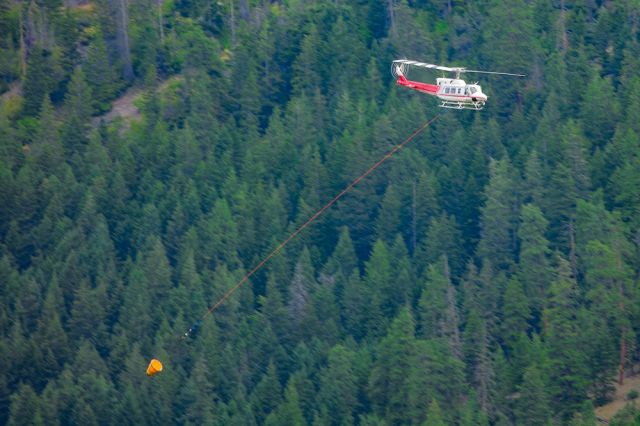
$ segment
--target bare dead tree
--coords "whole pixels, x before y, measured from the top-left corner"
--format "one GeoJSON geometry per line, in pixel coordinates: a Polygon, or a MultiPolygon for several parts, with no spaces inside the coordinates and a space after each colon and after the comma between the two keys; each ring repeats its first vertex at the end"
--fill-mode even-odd
{"type": "Polygon", "coordinates": [[[230,20],[229,18],[231,29],[231,41],[232,47],[235,47],[236,43],[236,29],[235,14],[233,0],[229,0],[229,8],[230,20]]]}
{"type": "Polygon", "coordinates": [[[128,32],[129,27],[128,4],[126,0],[115,0],[114,5],[116,8],[116,19],[117,33],[118,49],[123,67],[123,77],[130,82],[134,76],[130,48],[130,44],[128,32]]]}
{"type": "Polygon", "coordinates": [[[566,13],[565,0],[560,0],[560,13],[558,25],[559,25],[560,39],[560,43],[561,51],[563,55],[567,52],[569,45],[568,37],[566,29],[566,13]]]}
{"type": "Polygon", "coordinates": [[[160,39],[161,43],[164,43],[164,27],[163,12],[162,8],[163,4],[163,0],[157,0],[158,22],[159,31],[160,39]]]}
{"type": "Polygon", "coordinates": [[[387,18],[389,26],[390,32],[392,36],[397,37],[397,33],[395,15],[395,5],[394,0],[387,0],[387,18]]]}
{"type": "Polygon", "coordinates": [[[26,66],[27,56],[27,46],[25,38],[25,28],[24,15],[22,10],[19,15],[19,35],[20,39],[19,41],[20,45],[19,50],[20,48],[20,75],[22,80],[26,75],[26,70],[27,64],[26,66]]]}
{"type": "Polygon", "coordinates": [[[247,0],[239,0],[239,10],[240,18],[245,21],[248,21],[250,17],[250,12],[249,5],[247,0]]]}

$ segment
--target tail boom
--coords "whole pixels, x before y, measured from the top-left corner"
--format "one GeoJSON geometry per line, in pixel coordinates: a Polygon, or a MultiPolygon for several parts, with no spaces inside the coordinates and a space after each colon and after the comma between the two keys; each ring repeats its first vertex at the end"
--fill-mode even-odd
{"type": "Polygon", "coordinates": [[[420,92],[426,93],[432,95],[436,95],[438,91],[438,87],[437,85],[419,82],[409,80],[400,73],[396,82],[398,85],[413,89],[420,92]]]}

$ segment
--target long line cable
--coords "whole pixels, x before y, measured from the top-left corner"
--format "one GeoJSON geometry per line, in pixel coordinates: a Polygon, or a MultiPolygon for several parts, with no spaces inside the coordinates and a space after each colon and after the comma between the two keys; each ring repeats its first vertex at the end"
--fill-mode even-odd
{"type": "Polygon", "coordinates": [[[292,240],[307,227],[355,186],[390,158],[430,125],[439,118],[438,114],[426,122],[403,141],[388,152],[377,162],[355,179],[307,220],[294,231],[271,252],[240,279],[235,285],[228,289],[216,303],[211,306],[195,325],[190,328],[184,335],[188,337],[203,320],[217,309],[241,286],[245,283],[272,258],[276,255],[292,240]]]}

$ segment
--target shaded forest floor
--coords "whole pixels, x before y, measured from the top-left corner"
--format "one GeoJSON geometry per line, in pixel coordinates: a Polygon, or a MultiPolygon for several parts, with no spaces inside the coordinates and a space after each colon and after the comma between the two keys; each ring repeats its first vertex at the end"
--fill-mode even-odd
{"type": "Polygon", "coordinates": [[[598,419],[608,421],[627,404],[631,402],[626,397],[629,392],[634,389],[640,393],[640,373],[636,373],[635,375],[625,378],[624,385],[616,385],[616,391],[612,401],[600,407],[596,408],[595,412],[598,419]]]}

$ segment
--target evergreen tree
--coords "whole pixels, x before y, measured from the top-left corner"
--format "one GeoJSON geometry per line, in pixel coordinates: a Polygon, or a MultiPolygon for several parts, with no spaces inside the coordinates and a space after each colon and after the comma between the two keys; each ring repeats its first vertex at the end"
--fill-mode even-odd
{"type": "Polygon", "coordinates": [[[486,412],[491,408],[492,398],[491,394],[494,382],[494,374],[487,332],[486,325],[474,309],[469,313],[466,326],[463,333],[463,355],[466,367],[466,373],[468,382],[474,386],[480,407],[486,412]]]}
{"type": "Polygon", "coordinates": [[[509,160],[505,159],[501,161],[493,160],[490,167],[491,172],[490,180],[486,189],[486,203],[482,209],[481,230],[481,239],[476,252],[481,259],[490,259],[495,268],[502,269],[509,267],[513,262],[513,255],[516,225],[514,214],[516,210],[516,199],[513,190],[515,183],[512,179],[509,160]]]}
{"type": "Polygon", "coordinates": [[[402,221],[401,214],[402,208],[401,201],[393,185],[390,184],[387,188],[385,192],[375,225],[377,238],[388,244],[390,244],[397,233],[401,231],[402,221]]]}
{"type": "Polygon", "coordinates": [[[12,396],[9,416],[8,425],[21,425],[26,424],[41,425],[45,424],[43,420],[38,396],[30,386],[26,384],[21,384],[16,393],[12,396]]]}
{"type": "Polygon", "coordinates": [[[566,417],[579,407],[586,397],[587,388],[585,354],[580,345],[580,325],[578,321],[579,298],[576,281],[571,275],[569,263],[563,257],[558,257],[558,264],[554,280],[550,286],[548,307],[545,311],[545,333],[550,355],[550,368],[554,373],[549,388],[552,404],[552,409],[566,417]]]}
{"type": "Polygon", "coordinates": [[[428,339],[442,337],[447,339],[453,354],[460,357],[460,339],[458,325],[458,319],[455,290],[451,283],[447,259],[444,255],[437,264],[431,266],[427,272],[426,283],[419,301],[419,328],[421,337],[428,339]]]}
{"type": "Polygon", "coordinates": [[[370,304],[371,295],[367,290],[365,284],[360,277],[357,271],[354,270],[350,277],[346,280],[343,294],[341,300],[341,319],[347,333],[357,339],[362,339],[367,333],[367,328],[368,320],[374,314],[379,317],[379,311],[370,312],[376,307],[370,304]]]}
{"type": "Polygon", "coordinates": [[[338,241],[330,257],[324,265],[324,272],[333,278],[336,283],[336,291],[339,300],[346,281],[354,270],[358,268],[358,262],[348,228],[342,227],[338,241]]]}
{"type": "Polygon", "coordinates": [[[64,302],[56,278],[50,284],[43,306],[42,313],[38,323],[37,338],[42,344],[40,348],[41,353],[40,357],[43,362],[42,371],[44,377],[52,377],[60,371],[69,358],[70,354],[70,350],[67,335],[62,327],[62,323],[59,312],[64,312],[64,302]]]}
{"type": "Polygon", "coordinates": [[[58,124],[55,120],[54,114],[54,110],[49,97],[46,96],[40,109],[39,116],[39,124],[36,135],[33,140],[33,154],[45,174],[52,174],[56,172],[60,173],[61,165],[64,161],[64,152],[60,138],[58,134],[58,124]]]}
{"type": "Polygon", "coordinates": [[[426,265],[435,263],[443,255],[447,257],[454,277],[459,277],[463,272],[465,265],[465,253],[463,245],[464,240],[458,224],[455,217],[443,214],[439,217],[431,219],[429,227],[427,232],[427,236],[420,247],[417,258],[418,261],[424,261],[426,265]]]}
{"type": "Polygon", "coordinates": [[[533,364],[524,371],[523,382],[520,386],[520,394],[516,406],[515,412],[519,424],[530,425],[547,425],[551,411],[549,404],[549,398],[543,375],[539,367],[533,364]]]}
{"type": "Polygon", "coordinates": [[[295,386],[290,382],[285,391],[285,398],[281,405],[271,414],[266,418],[265,425],[274,425],[289,424],[293,426],[302,426],[306,424],[304,417],[299,405],[299,398],[295,386]]]}
{"type": "Polygon", "coordinates": [[[640,183],[640,179],[636,172],[640,163],[640,159],[637,157],[626,160],[623,165],[614,172],[611,178],[611,182],[614,195],[614,203],[621,213],[624,220],[630,223],[635,230],[640,226],[640,221],[637,220],[637,212],[640,208],[640,199],[637,192],[633,190],[640,183]]]}
{"type": "Polygon", "coordinates": [[[402,309],[392,323],[386,336],[380,341],[377,358],[372,367],[369,379],[368,390],[369,399],[376,413],[383,416],[393,423],[409,421],[407,384],[408,372],[415,356],[415,348],[414,325],[410,312],[406,309],[402,309]]]}
{"type": "Polygon", "coordinates": [[[443,339],[432,339],[426,340],[418,339],[416,343],[416,357],[410,370],[407,381],[410,413],[413,423],[424,422],[430,401],[439,400],[445,412],[455,412],[460,403],[465,383],[463,362],[454,356],[448,343],[443,339]]]}
{"type": "MultiPolygon", "coordinates": [[[[534,36],[533,7],[521,0],[511,0],[507,3],[493,3],[487,11],[487,14],[482,36],[486,48],[482,49],[484,62],[494,68],[522,69],[530,69],[534,61],[538,60],[539,50],[538,39],[534,36]]],[[[521,82],[517,82],[505,80],[499,83],[495,81],[495,87],[500,89],[501,93],[511,93],[511,98],[501,104],[501,112],[505,112],[508,108],[512,108],[516,102],[520,102],[521,93],[515,94],[513,89],[518,86],[522,87],[521,82]]]]}
{"type": "Polygon", "coordinates": [[[355,353],[341,345],[336,345],[330,351],[328,357],[328,365],[321,375],[320,398],[322,405],[326,406],[329,417],[330,416],[332,424],[349,423],[353,421],[352,417],[358,405],[358,384],[356,381],[356,374],[354,366],[355,360],[355,353]]]}
{"type": "Polygon", "coordinates": [[[109,102],[114,96],[117,89],[117,77],[114,69],[110,63],[106,45],[102,31],[99,28],[93,35],[93,39],[87,50],[87,60],[84,66],[86,73],[86,80],[91,88],[93,111],[103,112],[109,109],[110,105],[109,102]]]}
{"type": "Polygon", "coordinates": [[[446,425],[440,408],[438,402],[434,398],[429,405],[425,422],[424,421],[423,426],[442,426],[446,425]]]}
{"type": "MultiPolygon", "coordinates": [[[[305,247],[300,255],[295,267],[291,284],[289,287],[290,291],[288,304],[288,308],[294,330],[299,329],[304,322],[305,318],[309,314],[311,293],[315,290],[316,286],[315,275],[311,262],[309,250],[305,247]]],[[[302,333],[302,330],[297,331],[302,333]]]]}
{"type": "Polygon", "coordinates": [[[564,126],[564,133],[562,142],[565,147],[565,160],[571,170],[572,180],[575,186],[575,193],[577,197],[587,199],[591,185],[587,161],[587,152],[589,147],[582,134],[581,130],[574,122],[570,121],[564,126]]]}
{"type": "Polygon", "coordinates": [[[85,75],[82,69],[78,67],[74,72],[69,83],[69,89],[65,97],[66,119],[61,127],[61,137],[68,157],[75,158],[81,153],[84,147],[88,142],[88,134],[91,116],[93,111],[92,102],[92,94],[90,86],[87,84],[85,75]]]}
{"type": "Polygon", "coordinates": [[[365,266],[365,273],[364,282],[366,290],[364,297],[365,297],[367,307],[365,312],[367,329],[369,334],[373,336],[379,336],[384,333],[388,321],[391,316],[396,310],[395,300],[396,290],[394,285],[388,250],[386,246],[382,241],[378,240],[374,245],[371,255],[365,266]]]}
{"type": "Polygon", "coordinates": [[[31,47],[26,65],[27,71],[25,77],[23,90],[24,96],[24,101],[23,112],[27,115],[36,115],[46,96],[50,96],[55,89],[57,84],[60,71],[57,54],[41,44],[31,47]]]}
{"type": "Polygon", "coordinates": [[[571,251],[572,228],[571,224],[575,216],[575,208],[577,196],[575,189],[575,185],[570,169],[563,164],[559,164],[553,169],[545,196],[545,201],[541,207],[544,215],[549,221],[549,239],[557,247],[561,248],[565,252],[571,251]]]}
{"type": "Polygon", "coordinates": [[[69,321],[70,331],[71,335],[76,339],[84,338],[89,340],[96,345],[104,339],[106,331],[104,325],[106,313],[104,308],[106,304],[106,290],[102,285],[94,289],[88,287],[87,283],[83,281],[78,287],[74,295],[74,299],[71,311],[71,317],[69,321]]]}
{"type": "MultiPolygon", "coordinates": [[[[517,268],[519,281],[524,288],[524,294],[528,298],[530,307],[537,322],[543,310],[547,289],[551,280],[551,269],[548,258],[550,254],[549,243],[545,236],[548,224],[539,208],[532,204],[522,206],[521,215],[521,222],[518,232],[520,243],[519,263],[517,268]]],[[[505,301],[510,299],[505,296],[505,301]]]]}
{"type": "Polygon", "coordinates": [[[513,279],[509,281],[505,290],[502,311],[502,321],[501,325],[502,331],[501,335],[504,342],[509,346],[513,345],[520,335],[527,332],[529,328],[530,313],[529,302],[519,281],[513,279]]]}
{"type": "Polygon", "coordinates": [[[620,118],[619,106],[616,97],[610,96],[614,91],[613,85],[609,79],[594,75],[587,87],[582,108],[582,117],[586,136],[596,145],[601,146],[611,140],[617,122],[620,118]]]}
{"type": "Polygon", "coordinates": [[[282,401],[281,387],[276,374],[275,365],[271,362],[270,362],[266,371],[252,393],[250,399],[253,411],[257,422],[263,421],[282,401]]]}

